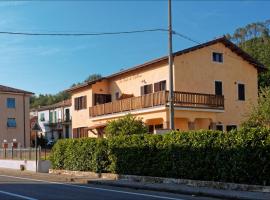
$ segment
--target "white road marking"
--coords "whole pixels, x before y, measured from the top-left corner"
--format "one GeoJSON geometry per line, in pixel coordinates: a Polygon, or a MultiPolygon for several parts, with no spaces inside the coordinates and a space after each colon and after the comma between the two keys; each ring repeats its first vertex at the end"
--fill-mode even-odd
{"type": "Polygon", "coordinates": [[[11,196],[16,197],[27,200],[37,200],[37,199],[25,196],[17,194],[4,191],[1,191],[0,189],[0,194],[3,194],[11,196]]]}
{"type": "Polygon", "coordinates": [[[108,189],[95,187],[88,186],[76,185],[67,183],[55,182],[42,180],[29,178],[18,177],[14,176],[4,175],[0,175],[0,176],[9,178],[13,178],[17,179],[33,181],[40,182],[48,183],[52,184],[56,184],[61,185],[74,187],[88,189],[104,191],[111,192],[126,194],[133,195],[148,197],[150,197],[160,199],[177,200],[186,200],[184,199],[176,198],[163,196],[155,195],[140,193],[124,191],[112,189],[108,189]]]}

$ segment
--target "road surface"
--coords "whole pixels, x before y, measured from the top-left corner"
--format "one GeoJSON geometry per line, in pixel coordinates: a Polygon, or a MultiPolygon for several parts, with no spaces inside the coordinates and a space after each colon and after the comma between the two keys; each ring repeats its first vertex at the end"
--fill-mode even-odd
{"type": "Polygon", "coordinates": [[[154,192],[148,191],[136,190],[105,186],[99,186],[87,184],[72,184],[65,182],[51,181],[29,177],[21,176],[16,176],[4,174],[0,174],[0,200],[107,200],[105,199],[112,200],[216,200],[218,199],[203,197],[199,197],[184,195],[173,194],[160,192],[154,192]]]}

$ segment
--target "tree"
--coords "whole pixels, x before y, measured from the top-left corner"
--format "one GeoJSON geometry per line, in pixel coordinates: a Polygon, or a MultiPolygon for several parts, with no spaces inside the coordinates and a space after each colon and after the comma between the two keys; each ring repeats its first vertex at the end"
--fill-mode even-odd
{"type": "MultiPolygon", "coordinates": [[[[265,22],[261,22],[251,23],[245,26],[246,27],[237,28],[233,34],[232,35],[228,34],[225,34],[227,38],[234,42],[241,48],[257,60],[263,64],[267,67],[270,68],[270,37],[269,33],[270,20],[266,20],[265,22]]],[[[262,87],[269,87],[270,85],[270,73],[268,70],[267,72],[259,74],[258,82],[259,88],[262,87]]]]}
{"type": "Polygon", "coordinates": [[[258,105],[253,105],[253,107],[248,119],[248,120],[243,123],[243,127],[259,127],[257,126],[266,127],[270,127],[270,89],[269,87],[267,88],[262,88],[258,99],[258,105]]]}
{"type": "Polygon", "coordinates": [[[148,132],[148,131],[147,127],[146,127],[141,118],[137,118],[130,114],[127,114],[122,118],[115,120],[110,121],[106,127],[105,130],[105,134],[107,137],[123,135],[143,134],[144,134],[148,132]]]}
{"type": "Polygon", "coordinates": [[[84,82],[89,82],[100,79],[101,77],[102,79],[102,75],[98,74],[92,74],[90,75],[86,78],[84,82]]]}
{"type": "MultiPolygon", "coordinates": [[[[37,108],[40,106],[45,106],[54,104],[70,98],[70,94],[64,91],[63,91],[54,95],[50,94],[41,94],[37,96],[32,96],[30,99],[30,107],[33,108],[37,108]]],[[[80,82],[72,84],[71,87],[74,87],[83,83],[96,80],[101,78],[102,76],[99,74],[91,74],[83,81],[85,82],[80,82]]]]}

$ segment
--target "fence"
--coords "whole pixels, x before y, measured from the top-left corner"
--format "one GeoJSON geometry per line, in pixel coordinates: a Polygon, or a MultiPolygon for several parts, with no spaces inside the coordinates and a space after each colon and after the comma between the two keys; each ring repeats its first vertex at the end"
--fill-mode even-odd
{"type": "Polygon", "coordinates": [[[34,148],[0,148],[0,159],[15,160],[36,160],[37,157],[37,160],[47,160],[50,152],[50,150],[46,149],[47,148],[41,149],[40,147],[36,149],[34,148]]]}

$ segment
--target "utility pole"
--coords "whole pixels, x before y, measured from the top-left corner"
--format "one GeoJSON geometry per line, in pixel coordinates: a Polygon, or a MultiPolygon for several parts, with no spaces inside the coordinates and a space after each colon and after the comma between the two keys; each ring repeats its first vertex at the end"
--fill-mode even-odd
{"type": "Polygon", "coordinates": [[[170,129],[173,130],[174,130],[174,102],[173,98],[174,94],[173,88],[174,90],[173,83],[173,60],[172,43],[172,22],[171,5],[171,0],[168,0],[168,40],[169,38],[168,45],[169,53],[168,57],[169,71],[169,104],[170,122],[170,129]]]}

